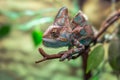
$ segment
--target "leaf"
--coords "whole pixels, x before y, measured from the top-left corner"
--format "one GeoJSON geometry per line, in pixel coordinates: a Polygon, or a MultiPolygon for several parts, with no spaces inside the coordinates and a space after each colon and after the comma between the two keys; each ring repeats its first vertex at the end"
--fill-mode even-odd
{"type": "Polygon", "coordinates": [[[91,80],[99,80],[99,76],[95,76],[90,79],[91,80]]]}
{"type": "Polygon", "coordinates": [[[42,32],[38,30],[34,30],[32,33],[32,35],[33,41],[35,46],[38,46],[42,41],[42,35],[43,33],[42,32]]]}
{"type": "Polygon", "coordinates": [[[87,71],[86,69],[87,74],[90,70],[97,68],[104,58],[104,51],[105,53],[103,46],[101,45],[97,45],[90,53],[90,54],[87,61],[87,71]]]}
{"type": "Polygon", "coordinates": [[[59,9],[55,8],[44,8],[46,9],[41,9],[37,11],[29,10],[27,10],[23,12],[22,11],[22,15],[30,16],[39,15],[44,15],[46,13],[50,13],[55,12],[59,9]]]}
{"type": "Polygon", "coordinates": [[[10,30],[10,26],[12,25],[8,24],[0,24],[0,38],[2,38],[9,34],[10,30]]]}
{"type": "Polygon", "coordinates": [[[73,1],[73,5],[74,7],[73,12],[76,12],[75,15],[79,10],[78,0],[74,0],[76,1],[73,1]]]}
{"type": "Polygon", "coordinates": [[[11,11],[1,11],[2,14],[8,17],[8,19],[15,20],[21,17],[21,15],[19,13],[11,11]]]}
{"type": "Polygon", "coordinates": [[[53,20],[53,18],[51,17],[42,17],[44,18],[35,19],[24,24],[19,26],[19,29],[24,30],[28,30],[32,28],[34,26],[47,23],[50,22],[54,21],[53,20]]]}
{"type": "Polygon", "coordinates": [[[120,39],[117,37],[116,37],[112,39],[110,43],[108,53],[109,63],[110,65],[114,71],[120,72],[120,39]]]}

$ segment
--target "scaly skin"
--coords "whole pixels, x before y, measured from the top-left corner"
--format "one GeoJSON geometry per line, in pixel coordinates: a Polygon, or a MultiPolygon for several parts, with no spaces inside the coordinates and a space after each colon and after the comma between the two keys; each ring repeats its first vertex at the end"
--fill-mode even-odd
{"type": "Polygon", "coordinates": [[[62,7],[57,14],[53,24],[46,30],[43,36],[43,44],[48,47],[52,47],[55,48],[59,47],[68,46],[68,50],[66,51],[59,52],[59,54],[52,54],[50,55],[45,52],[44,51],[42,48],[39,48],[39,51],[40,53],[43,57],[43,59],[35,62],[38,63],[47,60],[53,59],[60,58],[60,61],[62,61],[66,59],[75,59],[80,56],[80,55],[84,53],[88,53],[90,50],[90,44],[93,43],[95,45],[97,43],[98,39],[110,26],[111,25],[115,22],[120,18],[120,9],[106,19],[101,26],[101,28],[97,34],[96,35],[92,27],[88,23],[88,22],[85,17],[83,13],[81,12],[80,12],[75,16],[71,22],[69,22],[68,15],[68,11],[66,7],[62,7]]]}
{"type": "Polygon", "coordinates": [[[62,61],[67,58],[70,59],[73,57],[78,55],[82,53],[82,52],[85,48],[86,46],[90,46],[89,45],[93,39],[94,34],[92,29],[91,26],[92,25],[89,25],[83,13],[80,10],[79,12],[73,19],[70,24],[70,21],[69,23],[68,13],[68,9],[66,7],[62,7],[58,12],[58,13],[55,18],[54,22],[46,31],[43,36],[43,44],[48,47],[52,47],[54,48],[68,46],[69,48],[69,50],[64,52],[64,54],[61,58],[60,60],[62,61]],[[72,48],[74,46],[77,48],[72,48]]]}
{"type": "Polygon", "coordinates": [[[72,30],[70,27],[70,25],[68,17],[68,12],[67,8],[63,7],[59,10],[58,14],[57,14],[53,24],[50,26],[49,27],[45,32],[43,36],[43,44],[48,47],[55,47],[53,48],[59,47],[68,46],[70,41],[69,41],[72,30]]]}

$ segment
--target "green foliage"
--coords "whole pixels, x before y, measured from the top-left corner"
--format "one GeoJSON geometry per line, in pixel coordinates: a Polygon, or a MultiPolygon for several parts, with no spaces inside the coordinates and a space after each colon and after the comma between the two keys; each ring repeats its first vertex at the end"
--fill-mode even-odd
{"type": "Polygon", "coordinates": [[[109,47],[109,55],[108,53],[109,62],[111,66],[114,70],[115,71],[120,72],[120,39],[116,38],[112,40],[109,47]]]}
{"type": "Polygon", "coordinates": [[[2,38],[9,34],[11,27],[10,29],[11,25],[9,24],[0,24],[0,38],[2,38]]]}
{"type": "Polygon", "coordinates": [[[99,80],[99,76],[95,76],[90,79],[91,80],[99,80]]]}
{"type": "Polygon", "coordinates": [[[81,63],[82,65],[81,57],[76,59],[75,59],[67,62],[68,65],[72,67],[80,67],[81,63]]]}
{"type": "Polygon", "coordinates": [[[0,11],[0,13],[6,16],[7,17],[9,18],[7,19],[14,20],[15,20],[21,17],[21,15],[19,13],[11,11],[0,11]]]}
{"type": "Polygon", "coordinates": [[[90,54],[87,61],[87,71],[86,69],[87,74],[90,70],[97,68],[102,61],[103,61],[104,57],[104,50],[103,45],[97,45],[90,53],[90,54]]]}
{"type": "Polygon", "coordinates": [[[15,80],[15,77],[13,75],[6,71],[1,71],[0,69],[0,80],[15,80]]]}
{"type": "Polygon", "coordinates": [[[48,8],[46,9],[41,9],[37,11],[27,10],[20,12],[13,11],[7,10],[0,10],[0,14],[4,15],[5,16],[9,18],[7,19],[14,20],[19,19],[24,16],[33,16],[37,15],[41,16],[45,14],[43,13],[48,13],[57,11],[57,9],[55,8],[48,8]]]}
{"type": "Polygon", "coordinates": [[[32,32],[32,36],[33,40],[35,46],[38,46],[42,41],[42,35],[43,33],[39,30],[35,30],[32,32]]]}
{"type": "Polygon", "coordinates": [[[73,12],[74,10],[74,12],[78,12],[79,10],[78,0],[74,0],[73,4],[74,6],[73,12]]]}
{"type": "Polygon", "coordinates": [[[71,12],[72,16],[76,14],[76,12],[77,14],[79,10],[78,1],[79,0],[74,0],[73,3],[74,8],[72,9],[70,9],[70,14],[71,12]]]}
{"type": "Polygon", "coordinates": [[[41,9],[37,11],[27,10],[21,13],[22,15],[31,16],[37,15],[37,14],[41,16],[45,14],[44,13],[56,12],[58,9],[54,8],[47,8],[45,9],[41,9]]]}
{"type": "Polygon", "coordinates": [[[44,18],[35,19],[26,23],[19,26],[19,29],[26,31],[32,29],[30,28],[37,26],[35,25],[39,25],[51,22],[53,21],[53,18],[51,17],[42,17],[44,18]]]}
{"type": "Polygon", "coordinates": [[[53,17],[43,17],[44,13],[49,13],[54,12],[58,9],[54,8],[46,8],[48,9],[43,9],[36,11],[28,10],[21,12],[12,11],[8,10],[1,10],[0,13],[1,14],[7,17],[10,23],[14,23],[13,25],[17,26],[17,30],[18,29],[26,31],[31,29],[32,28],[42,24],[46,24],[52,22],[53,21],[53,17]],[[26,22],[23,24],[15,24],[16,23],[12,21],[18,20],[23,17],[25,16],[30,16],[28,17],[37,16],[33,18],[35,19],[29,20],[31,21],[26,22]]]}

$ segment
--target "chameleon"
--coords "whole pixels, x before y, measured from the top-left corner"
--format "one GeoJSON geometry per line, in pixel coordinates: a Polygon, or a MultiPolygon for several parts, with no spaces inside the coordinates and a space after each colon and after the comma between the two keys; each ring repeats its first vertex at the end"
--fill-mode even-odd
{"type": "Polygon", "coordinates": [[[62,7],[58,12],[52,25],[47,29],[43,35],[43,45],[48,46],[46,47],[51,47],[56,48],[61,47],[68,46],[69,51],[65,51],[63,56],[60,59],[60,61],[62,61],[66,59],[66,58],[71,59],[73,55],[74,56],[81,54],[84,49],[88,46],[89,46],[89,45],[93,39],[94,33],[92,29],[92,27],[88,22],[84,14],[83,14],[80,10],[77,14],[72,20],[71,22],[70,22],[68,14],[68,9],[66,7],[62,7]],[[74,47],[76,48],[73,48],[74,47]]]}
{"type": "MultiPolygon", "coordinates": [[[[105,27],[100,31],[99,32],[97,36],[95,37],[95,30],[94,32],[93,28],[91,24],[90,25],[84,13],[81,11],[78,12],[71,21],[69,20],[68,9],[69,8],[64,7],[60,8],[60,9],[55,17],[53,24],[49,26],[47,30],[44,32],[43,37],[43,45],[47,47],[57,48],[62,47],[66,47],[64,46],[68,47],[68,50],[57,53],[60,54],[64,54],[60,57],[60,61],[65,61],[63,60],[67,59],[69,60],[74,59],[78,57],[82,54],[83,54],[85,50],[88,51],[89,49],[90,44],[95,40],[95,38],[98,38],[103,32],[104,31],[108,28],[108,26],[114,22],[119,18],[120,14],[120,10],[114,15],[116,16],[111,16],[111,18],[106,20],[107,24],[104,23],[105,27]]],[[[46,54],[44,55],[43,56],[46,58],[42,59],[45,60],[48,58],[46,57],[44,56],[49,56],[46,54]]]]}

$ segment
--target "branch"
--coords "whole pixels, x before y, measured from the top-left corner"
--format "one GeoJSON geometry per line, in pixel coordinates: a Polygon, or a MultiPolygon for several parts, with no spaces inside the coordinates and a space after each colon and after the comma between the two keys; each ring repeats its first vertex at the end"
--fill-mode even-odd
{"type": "MultiPolygon", "coordinates": [[[[43,57],[43,59],[36,61],[35,62],[35,63],[39,63],[47,60],[60,58],[62,57],[65,51],[63,52],[61,52],[57,54],[48,55],[47,52],[46,54],[42,48],[37,49],[39,50],[39,52],[43,57]]],[[[90,50],[88,46],[85,50],[84,49],[82,53],[88,52],[90,50]]],[[[78,55],[72,57],[72,59],[75,59],[81,55],[82,54],[78,54],[78,55]]],[[[68,49],[68,51],[69,51],[69,50],[68,49]]],[[[68,58],[68,60],[69,60],[69,59],[68,58]]]]}
{"type": "MultiPolygon", "coordinates": [[[[110,26],[111,25],[116,21],[119,19],[120,15],[120,10],[117,11],[117,12],[104,21],[101,27],[102,27],[98,34],[94,37],[94,40],[90,43],[96,43],[96,42],[101,35],[107,30],[110,26]]],[[[61,58],[61,57],[64,53],[55,54],[49,55],[47,53],[46,54],[42,48],[39,48],[39,51],[40,53],[43,57],[44,58],[40,60],[35,62],[35,63],[39,63],[47,60],[54,59],[61,58]]],[[[80,56],[79,54],[78,56],[71,58],[74,59],[75,59],[75,58],[80,56]]],[[[82,52],[84,53],[86,50],[86,49],[82,52]]]]}
{"type": "Polygon", "coordinates": [[[98,34],[95,36],[94,41],[98,39],[110,26],[111,25],[120,18],[120,8],[119,10],[114,13],[114,14],[104,21],[98,34]]]}
{"type": "Polygon", "coordinates": [[[47,53],[46,54],[42,48],[37,49],[39,50],[39,52],[43,57],[44,58],[40,60],[35,62],[35,63],[39,63],[44,61],[47,60],[59,58],[64,54],[62,53],[49,55],[47,53]]]}
{"type": "Polygon", "coordinates": [[[87,62],[89,54],[87,53],[90,51],[85,52],[82,56],[82,64],[83,74],[84,80],[89,80],[91,77],[92,75],[90,70],[87,74],[86,72],[87,66],[87,62]]]}

